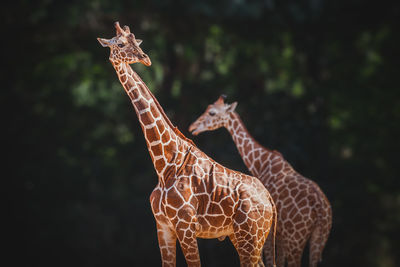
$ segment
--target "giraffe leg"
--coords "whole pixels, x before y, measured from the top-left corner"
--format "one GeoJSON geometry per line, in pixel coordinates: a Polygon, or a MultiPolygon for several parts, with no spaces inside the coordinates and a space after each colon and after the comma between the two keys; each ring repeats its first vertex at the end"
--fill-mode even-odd
{"type": "Polygon", "coordinates": [[[284,251],[284,247],[283,244],[282,239],[277,239],[276,244],[276,256],[277,254],[276,261],[277,267],[283,267],[285,266],[285,262],[286,256],[284,251]]]}
{"type": "Polygon", "coordinates": [[[176,265],[176,236],[172,229],[170,229],[167,225],[163,224],[161,224],[157,222],[157,232],[160,251],[161,252],[162,264],[163,267],[175,267],[176,265]]]}
{"type": "Polygon", "coordinates": [[[328,236],[327,233],[325,236],[321,228],[322,227],[317,226],[313,231],[311,235],[310,242],[309,267],[316,267],[319,261],[320,263],[322,254],[321,255],[327,240],[328,236]]]}
{"type": "Polygon", "coordinates": [[[324,220],[318,224],[313,230],[311,234],[310,241],[309,267],[316,267],[318,263],[322,260],[322,253],[328,239],[331,228],[332,222],[332,212],[328,203],[324,212],[321,216],[324,220]]]}
{"type": "Polygon", "coordinates": [[[307,238],[303,238],[302,240],[297,240],[296,242],[292,241],[295,239],[293,239],[286,242],[291,245],[289,245],[289,249],[285,249],[285,250],[287,254],[287,266],[290,267],[300,267],[301,265],[301,261],[304,248],[308,240],[309,234],[306,235],[307,238]]]}
{"type": "Polygon", "coordinates": [[[249,222],[243,224],[239,226],[234,226],[234,234],[229,236],[237,251],[239,255],[241,267],[254,266],[264,266],[261,255],[263,245],[267,236],[269,232],[269,227],[267,231],[264,231],[265,235],[257,235],[256,229],[258,229],[257,222],[249,222]]]}
{"type": "Polygon", "coordinates": [[[245,265],[244,265],[243,260],[244,262],[243,258],[242,254],[244,254],[240,252],[241,250],[240,245],[239,247],[239,243],[236,237],[235,233],[234,233],[230,235],[229,234],[229,238],[234,246],[239,255],[240,261],[240,265],[241,267],[243,266],[247,266],[245,265]]]}
{"type": "Polygon", "coordinates": [[[261,257],[260,257],[258,261],[251,263],[249,263],[247,259],[248,257],[247,255],[243,256],[243,253],[240,253],[241,249],[237,240],[235,234],[230,234],[229,237],[239,255],[241,267],[246,266],[254,266],[265,267],[261,257]]]}
{"type": "Polygon", "coordinates": [[[259,267],[265,267],[264,263],[263,262],[262,257],[260,257],[260,258],[257,265],[259,267]]]}
{"type": "Polygon", "coordinates": [[[288,267],[300,267],[302,258],[303,251],[307,242],[308,241],[311,234],[311,233],[310,229],[307,229],[307,232],[300,239],[295,237],[297,236],[294,234],[289,235],[285,237],[284,244],[284,249],[288,267]]]}
{"type": "Polygon", "coordinates": [[[290,267],[299,267],[301,266],[302,250],[296,249],[292,250],[291,249],[290,253],[287,258],[287,266],[290,267]]]}
{"type": "Polygon", "coordinates": [[[272,239],[272,235],[268,235],[267,239],[263,247],[263,256],[266,266],[268,267],[273,265],[273,250],[272,239]]]}
{"type": "Polygon", "coordinates": [[[176,228],[177,230],[177,236],[180,243],[181,248],[186,260],[188,266],[190,267],[194,267],[201,266],[199,253],[197,241],[195,233],[196,229],[195,228],[195,224],[190,224],[182,222],[178,224],[176,228]]]}
{"type": "MultiPolygon", "coordinates": [[[[263,255],[264,261],[267,267],[272,266],[273,266],[273,251],[272,234],[268,235],[268,236],[263,248],[263,255]]],[[[277,234],[275,244],[276,242],[276,266],[279,267],[284,267],[285,259],[282,242],[280,238],[279,234],[277,234]]]]}

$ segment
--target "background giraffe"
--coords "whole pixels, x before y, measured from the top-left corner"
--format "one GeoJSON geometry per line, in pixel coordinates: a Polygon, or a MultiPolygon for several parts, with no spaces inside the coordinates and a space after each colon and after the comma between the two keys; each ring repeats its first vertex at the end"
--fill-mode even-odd
{"type": "Polygon", "coordinates": [[[276,210],[272,199],[268,192],[258,179],[226,168],[216,162],[202,152],[173,125],[165,114],[159,103],[137,74],[132,70],[129,64],[140,62],[147,66],[151,65],[150,59],[139,47],[142,41],[136,38],[125,25],[123,30],[116,21],[116,36],[110,40],[98,38],[99,42],[105,47],[111,47],[110,60],[116,71],[120,81],[128,95],[131,99],[143,131],[150,154],[159,179],[158,184],[150,196],[150,200],[157,227],[157,231],[163,266],[176,266],[176,239],[179,241],[188,266],[200,266],[200,260],[196,238],[223,238],[228,235],[238,252],[242,266],[263,266],[261,255],[263,245],[271,227],[276,210]]]}
{"type": "MultiPolygon", "coordinates": [[[[195,122],[190,125],[189,130],[195,135],[205,131],[214,130],[224,126],[231,135],[245,164],[253,175],[259,178],[270,192],[277,206],[278,214],[277,249],[277,265],[283,267],[286,259],[288,266],[300,266],[302,253],[307,241],[310,240],[310,253],[309,257],[310,266],[316,266],[321,259],[322,252],[330,232],[332,221],[332,215],[330,203],[317,184],[297,173],[279,152],[269,150],[259,144],[249,133],[235,110],[237,101],[230,105],[224,103],[225,96],[221,96],[216,102],[208,106],[206,110],[195,122]]],[[[264,255],[267,263],[271,263],[272,257],[270,240],[268,239],[265,245],[264,255]]]]}

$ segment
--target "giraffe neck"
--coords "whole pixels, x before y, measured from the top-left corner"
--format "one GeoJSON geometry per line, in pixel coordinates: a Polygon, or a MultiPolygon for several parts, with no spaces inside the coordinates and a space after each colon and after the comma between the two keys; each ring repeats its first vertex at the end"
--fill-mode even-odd
{"type": "Polygon", "coordinates": [[[132,69],[129,64],[112,62],[120,81],[131,100],[137,115],[144,134],[147,146],[155,168],[160,178],[162,178],[166,167],[170,163],[174,162],[179,154],[187,148],[187,142],[191,143],[191,140],[184,137],[182,133],[173,125],[164,112],[157,100],[139,76],[132,69]]]}
{"type": "Polygon", "coordinates": [[[239,152],[246,166],[253,175],[260,178],[261,174],[265,173],[266,166],[265,161],[260,159],[271,158],[273,152],[267,149],[258,143],[249,133],[239,116],[236,112],[232,112],[226,126],[227,129],[231,135],[233,140],[236,145],[239,152]]]}

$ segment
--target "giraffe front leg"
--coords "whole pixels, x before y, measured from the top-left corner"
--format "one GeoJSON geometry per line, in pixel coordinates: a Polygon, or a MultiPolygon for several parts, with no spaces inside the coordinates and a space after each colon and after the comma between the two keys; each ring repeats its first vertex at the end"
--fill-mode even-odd
{"type": "Polygon", "coordinates": [[[175,267],[176,265],[176,235],[175,233],[168,225],[157,222],[157,232],[160,251],[161,252],[162,264],[163,267],[175,267]]]}
{"type": "Polygon", "coordinates": [[[177,224],[176,229],[177,236],[180,243],[181,248],[186,260],[188,266],[190,267],[201,266],[199,253],[197,241],[196,236],[196,223],[189,223],[182,221],[177,224]]]}

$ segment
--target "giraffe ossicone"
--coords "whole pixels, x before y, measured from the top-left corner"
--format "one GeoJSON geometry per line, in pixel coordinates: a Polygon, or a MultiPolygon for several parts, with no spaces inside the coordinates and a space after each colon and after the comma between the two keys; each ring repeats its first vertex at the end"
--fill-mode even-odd
{"type": "Polygon", "coordinates": [[[124,89],[130,98],[140,123],[153,164],[158,176],[158,183],[150,197],[151,206],[156,221],[157,233],[163,266],[176,266],[176,239],[180,244],[188,266],[200,266],[200,260],[196,238],[222,238],[228,235],[239,255],[241,266],[264,266],[261,257],[263,245],[275,220],[276,212],[275,205],[269,193],[258,179],[227,168],[216,162],[200,150],[173,125],[154,96],[141,79],[128,64],[139,62],[147,66],[151,64],[150,58],[139,47],[140,43],[130,31],[129,27],[120,27],[119,23],[115,23],[117,35],[111,39],[97,38],[102,45],[110,48],[110,60],[124,89]]]}
{"type": "MultiPolygon", "coordinates": [[[[276,204],[278,212],[277,243],[277,266],[284,266],[286,260],[288,267],[300,267],[302,253],[308,240],[310,244],[309,262],[311,267],[315,267],[321,259],[321,255],[329,235],[332,223],[332,213],[329,201],[316,183],[304,177],[295,171],[279,152],[267,149],[259,144],[248,132],[243,122],[235,111],[237,103],[229,104],[225,103],[226,96],[220,96],[217,101],[209,105],[204,113],[194,122],[190,125],[189,130],[194,135],[224,127],[229,131],[245,164],[251,173],[261,181],[270,192],[276,204]]],[[[268,238],[264,250],[264,256],[267,264],[271,264],[273,260],[272,240],[268,238]]]]}

